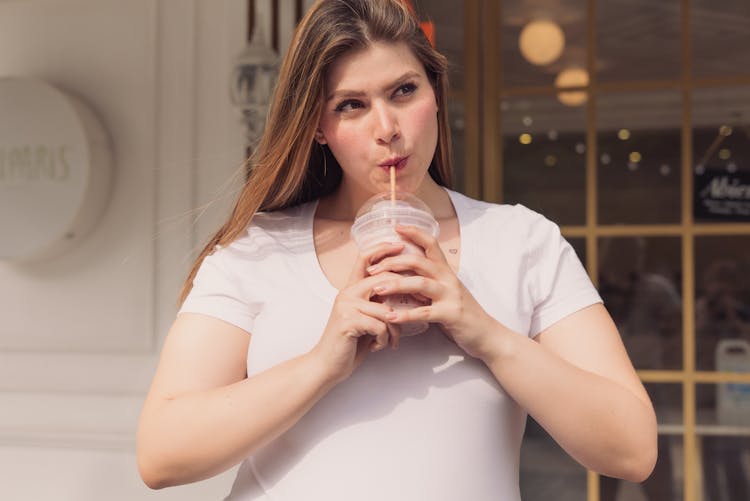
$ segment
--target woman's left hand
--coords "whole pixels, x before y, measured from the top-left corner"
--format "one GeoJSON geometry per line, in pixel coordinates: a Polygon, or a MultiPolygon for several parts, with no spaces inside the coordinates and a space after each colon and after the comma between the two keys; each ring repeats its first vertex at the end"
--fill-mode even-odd
{"type": "Polygon", "coordinates": [[[395,294],[412,294],[430,299],[432,304],[411,309],[394,311],[386,317],[389,322],[397,324],[419,321],[424,321],[440,324],[448,336],[469,355],[482,359],[488,354],[490,337],[496,322],[480,305],[459,279],[450,267],[436,239],[415,227],[409,226],[397,226],[396,231],[405,239],[422,248],[426,254],[406,253],[386,257],[366,270],[372,275],[388,271],[399,273],[409,270],[417,275],[403,276],[383,282],[375,291],[380,297],[395,294]]]}

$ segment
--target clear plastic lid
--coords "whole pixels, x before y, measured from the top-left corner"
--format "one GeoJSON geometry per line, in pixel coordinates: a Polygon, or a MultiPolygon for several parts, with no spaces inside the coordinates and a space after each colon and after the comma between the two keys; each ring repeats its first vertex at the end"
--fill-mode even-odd
{"type": "Polygon", "coordinates": [[[439,227],[429,207],[421,200],[413,194],[398,191],[392,199],[390,192],[385,192],[374,196],[367,200],[359,210],[351,230],[353,236],[358,243],[367,234],[388,227],[393,227],[397,225],[415,226],[437,237],[439,227]]]}

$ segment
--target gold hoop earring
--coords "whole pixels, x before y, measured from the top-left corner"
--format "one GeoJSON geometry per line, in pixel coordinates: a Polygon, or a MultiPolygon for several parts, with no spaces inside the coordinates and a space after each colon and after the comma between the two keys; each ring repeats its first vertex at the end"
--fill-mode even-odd
{"type": "Polygon", "coordinates": [[[325,149],[322,145],[323,157],[323,174],[324,180],[327,176],[327,155],[325,151],[325,149]]]}
{"type": "Polygon", "coordinates": [[[324,180],[327,176],[327,156],[325,151],[325,147],[323,144],[317,143],[322,155],[323,161],[323,178],[324,180]]]}

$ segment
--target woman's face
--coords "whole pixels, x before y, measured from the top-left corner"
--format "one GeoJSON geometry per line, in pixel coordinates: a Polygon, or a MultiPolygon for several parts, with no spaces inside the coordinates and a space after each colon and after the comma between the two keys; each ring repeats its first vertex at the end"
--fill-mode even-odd
{"type": "Polygon", "coordinates": [[[436,149],[438,133],[437,108],[435,93],[422,65],[405,43],[378,43],[347,53],[333,64],[326,81],[324,106],[316,137],[321,144],[327,144],[343,169],[342,189],[350,190],[352,196],[362,199],[390,189],[389,167],[395,164],[398,190],[416,192],[425,178],[436,149]]]}

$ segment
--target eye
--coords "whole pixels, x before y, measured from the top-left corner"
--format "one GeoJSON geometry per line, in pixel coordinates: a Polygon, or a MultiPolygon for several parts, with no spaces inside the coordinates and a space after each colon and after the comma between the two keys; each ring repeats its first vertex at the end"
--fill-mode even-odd
{"type": "Polygon", "coordinates": [[[347,112],[362,108],[364,107],[363,103],[357,100],[350,100],[352,99],[343,101],[337,105],[334,109],[335,112],[347,112]]]}
{"type": "Polygon", "coordinates": [[[401,96],[407,96],[412,94],[417,90],[417,85],[412,82],[402,84],[402,85],[398,87],[394,93],[394,96],[398,97],[401,96]]]}

